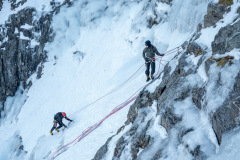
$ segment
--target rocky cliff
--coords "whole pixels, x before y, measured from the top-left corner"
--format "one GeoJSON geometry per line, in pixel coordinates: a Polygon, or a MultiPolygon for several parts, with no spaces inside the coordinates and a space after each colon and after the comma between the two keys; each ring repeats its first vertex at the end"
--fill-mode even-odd
{"type": "MultiPolygon", "coordinates": [[[[228,25],[221,28],[216,35],[210,46],[200,43],[197,41],[201,34],[201,29],[192,37],[190,41],[182,46],[185,50],[182,54],[175,58],[165,66],[164,71],[159,78],[151,84],[158,84],[158,86],[152,94],[147,88],[143,90],[138,98],[130,108],[127,120],[124,126],[120,128],[117,134],[109,139],[98,151],[93,159],[95,160],[104,159],[143,159],[153,160],[160,159],[178,159],[183,153],[185,158],[201,160],[206,159],[211,155],[215,153],[217,146],[221,144],[222,138],[222,134],[240,125],[239,112],[240,76],[239,57],[228,54],[240,47],[240,21],[239,16],[228,25]]],[[[204,20],[204,27],[216,27],[216,23],[223,18],[224,14],[230,12],[231,8],[217,4],[210,3],[208,7],[208,12],[204,20]]],[[[240,52],[237,49],[236,53],[240,52]]]]}
{"type": "MultiPolygon", "coordinates": [[[[43,11],[38,11],[34,8],[28,7],[19,11],[15,14],[10,15],[8,19],[4,24],[0,24],[0,102],[1,106],[0,111],[4,110],[4,102],[8,96],[13,96],[21,84],[25,90],[28,86],[31,86],[31,82],[27,83],[27,79],[34,73],[37,71],[37,78],[41,78],[41,72],[43,67],[43,63],[47,57],[46,51],[44,49],[46,43],[52,41],[54,37],[52,33],[51,24],[53,15],[59,12],[61,6],[66,5],[71,6],[71,0],[65,0],[62,4],[56,3],[53,1],[49,2],[52,7],[52,11],[45,12],[43,11]]],[[[24,4],[27,0],[18,1],[18,4],[15,0],[11,1],[11,9],[13,10],[24,4]]],[[[0,9],[2,5],[2,1],[0,2],[0,9]]]]}

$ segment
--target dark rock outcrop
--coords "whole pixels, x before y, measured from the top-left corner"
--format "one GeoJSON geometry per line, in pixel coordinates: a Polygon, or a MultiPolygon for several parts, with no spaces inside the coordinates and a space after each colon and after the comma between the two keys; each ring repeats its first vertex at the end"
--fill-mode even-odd
{"type": "Polygon", "coordinates": [[[237,13],[240,14],[240,7],[237,9],[237,13]]]}
{"type": "Polygon", "coordinates": [[[218,4],[223,5],[229,6],[233,4],[233,0],[219,0],[218,4]]]}
{"type": "Polygon", "coordinates": [[[181,121],[181,118],[178,118],[173,112],[171,107],[167,107],[169,108],[165,108],[164,110],[161,110],[161,124],[160,122],[161,126],[163,126],[169,133],[170,129],[171,129],[179,122],[181,121]]]}
{"type": "Polygon", "coordinates": [[[17,8],[21,5],[22,5],[26,2],[28,1],[26,0],[22,0],[18,1],[14,0],[9,0],[7,1],[11,2],[11,10],[13,10],[17,8]],[[17,2],[17,3],[16,4],[16,2],[17,2]]]}
{"type": "Polygon", "coordinates": [[[149,122],[144,128],[139,131],[139,130],[138,126],[133,127],[130,132],[131,135],[128,135],[134,137],[131,141],[132,142],[127,142],[123,137],[119,139],[116,146],[117,146],[114,151],[114,154],[113,159],[119,159],[123,150],[126,149],[126,143],[130,143],[132,144],[130,149],[131,151],[131,155],[133,160],[135,160],[137,159],[137,155],[139,151],[140,147],[142,149],[146,148],[150,141],[150,136],[146,134],[147,128],[149,126],[149,122]]]}
{"type": "Polygon", "coordinates": [[[212,45],[212,49],[213,55],[218,54],[225,54],[225,53],[230,51],[234,49],[235,48],[240,48],[240,20],[231,25],[228,25],[220,29],[218,33],[215,37],[214,40],[211,45],[212,45]]]}
{"type": "MultiPolygon", "coordinates": [[[[8,96],[14,96],[15,93],[20,84],[23,84],[24,89],[31,86],[31,80],[28,85],[26,82],[31,75],[37,71],[37,78],[40,78],[42,74],[43,63],[47,57],[46,52],[44,49],[46,43],[53,41],[54,35],[51,27],[52,17],[53,15],[58,13],[63,5],[68,6],[68,7],[72,5],[72,0],[66,0],[61,4],[57,3],[53,0],[49,2],[52,7],[52,11],[44,12],[44,6],[40,12],[33,8],[28,7],[19,11],[15,14],[10,15],[8,19],[4,24],[0,25],[0,104],[1,108],[0,111],[4,109],[4,102],[8,96]]],[[[13,10],[23,5],[28,0],[22,0],[18,1],[14,0],[8,0],[11,4],[11,9],[13,10]]],[[[3,1],[0,2],[0,7],[2,7],[3,1]]]]}
{"type": "Polygon", "coordinates": [[[33,18],[36,14],[37,11],[33,8],[28,8],[20,11],[16,14],[11,15],[5,26],[1,26],[2,33],[1,31],[2,43],[0,46],[0,73],[1,77],[0,86],[0,101],[4,102],[7,96],[13,96],[21,82],[23,83],[25,87],[27,86],[26,81],[36,70],[38,65],[46,59],[46,53],[44,50],[45,43],[49,41],[51,32],[50,23],[51,25],[52,16],[48,14],[43,14],[39,20],[33,20],[33,18]],[[8,37],[7,41],[5,37],[8,37]],[[22,27],[27,26],[29,27],[22,27]]]}
{"type": "Polygon", "coordinates": [[[192,53],[197,57],[199,55],[201,55],[205,52],[203,48],[198,44],[194,42],[193,42],[189,44],[187,49],[187,53],[192,53]]]}
{"type": "Polygon", "coordinates": [[[239,117],[240,113],[239,111],[240,107],[240,99],[239,95],[240,91],[240,72],[236,78],[236,81],[232,91],[228,99],[226,99],[222,106],[217,109],[212,118],[212,123],[214,131],[217,137],[218,143],[220,146],[222,139],[222,134],[227,131],[234,128],[235,127],[240,125],[240,121],[239,117]]]}
{"type": "Polygon", "coordinates": [[[0,3],[0,12],[2,9],[3,1],[1,0],[0,3]]]}
{"type": "Polygon", "coordinates": [[[111,141],[112,137],[108,138],[107,142],[101,147],[95,155],[93,159],[91,160],[98,160],[106,158],[105,157],[106,152],[107,154],[108,148],[108,143],[111,141]]]}
{"type": "Polygon", "coordinates": [[[172,0],[160,0],[160,2],[165,3],[171,5],[172,5],[172,0]]]}
{"type": "Polygon", "coordinates": [[[207,15],[204,16],[204,28],[205,28],[213,26],[215,27],[216,23],[221,19],[223,18],[223,16],[228,10],[227,6],[223,5],[216,4],[212,3],[211,2],[208,6],[207,11],[207,15]]]}
{"type": "Polygon", "coordinates": [[[205,89],[204,88],[200,88],[196,87],[194,89],[193,87],[192,94],[192,99],[195,105],[201,110],[202,109],[202,105],[203,97],[205,93],[205,89]]]}

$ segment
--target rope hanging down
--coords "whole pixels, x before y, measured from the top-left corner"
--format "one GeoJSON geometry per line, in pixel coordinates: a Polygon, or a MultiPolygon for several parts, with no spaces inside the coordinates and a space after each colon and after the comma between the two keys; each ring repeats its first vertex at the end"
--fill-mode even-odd
{"type": "MultiPolygon", "coordinates": [[[[135,100],[136,100],[140,93],[140,89],[141,90],[152,82],[149,82],[143,86],[136,91],[132,96],[122,103],[114,108],[109,114],[98,122],[84,130],[79,136],[72,141],[58,149],[58,150],[54,152],[50,155],[50,159],[54,159],[58,156],[64,152],[68,150],[70,145],[74,144],[74,145],[79,142],[83,139],[89,134],[96,129],[109,117],[122,109],[129,104],[135,100]]],[[[126,84],[140,69],[143,65],[133,74],[133,75],[118,87],[105,95],[96,100],[88,105],[83,108],[85,108],[95,103],[101,99],[114,92],[126,84]]],[[[169,51],[165,52],[165,55],[169,55],[173,53],[177,53],[176,54],[175,56],[180,53],[180,47],[177,47],[169,51]]],[[[159,66],[158,71],[156,75],[158,75],[160,70],[161,60],[162,62],[162,56],[159,63],[159,66]]],[[[72,114],[72,115],[76,114],[80,112],[80,110],[72,114]]],[[[155,58],[158,59],[160,58],[155,58]]]]}
{"type": "MultiPolygon", "coordinates": [[[[75,115],[79,113],[81,111],[85,109],[94,104],[105,97],[115,92],[125,85],[129,80],[137,74],[144,65],[143,63],[136,71],[137,72],[133,72],[135,73],[127,79],[127,80],[117,87],[111,91],[99,98],[89,104],[73,113],[69,115],[70,117],[75,115]]],[[[178,48],[178,52],[179,51],[179,47],[175,47],[177,48],[174,48],[168,51],[164,52],[165,56],[171,54],[171,53],[175,53],[178,48]]],[[[161,64],[160,62],[158,70],[160,68],[160,64],[161,64]]],[[[158,59],[160,58],[156,58],[156,60],[158,59]]],[[[158,74],[159,73],[155,74],[158,75],[158,74]]],[[[162,61],[162,56],[161,59],[162,61]]]]}
{"type": "MultiPolygon", "coordinates": [[[[82,140],[84,138],[93,131],[101,125],[106,119],[120,110],[135,100],[139,95],[138,93],[137,95],[135,94],[139,92],[139,90],[141,90],[143,88],[142,86],[138,91],[134,93],[131,97],[121,104],[116,107],[105,117],[97,123],[89,127],[85,130],[83,131],[81,135],[80,135],[72,141],[67,144],[63,146],[53,153],[52,154],[50,157],[51,159],[55,159],[57,156],[61,154],[67,150],[69,149],[67,147],[74,143],[75,144],[82,140]]],[[[147,83],[144,87],[148,85],[147,83]]]]}
{"type": "Polygon", "coordinates": [[[135,73],[127,79],[127,80],[117,87],[111,91],[97,99],[84,107],[78,110],[72,114],[71,113],[70,117],[77,114],[81,111],[92,105],[105,97],[115,92],[125,85],[129,80],[137,74],[144,65],[143,63],[136,71],[137,72],[133,72],[135,73]]]}

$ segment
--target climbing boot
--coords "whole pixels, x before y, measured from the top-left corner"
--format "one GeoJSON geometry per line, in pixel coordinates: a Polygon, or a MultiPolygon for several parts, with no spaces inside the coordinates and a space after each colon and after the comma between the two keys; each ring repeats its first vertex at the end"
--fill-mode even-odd
{"type": "Polygon", "coordinates": [[[147,83],[150,79],[150,77],[148,75],[146,81],[147,83]]]}
{"type": "Polygon", "coordinates": [[[154,77],[153,74],[151,74],[151,78],[153,81],[154,77]]]}
{"type": "Polygon", "coordinates": [[[59,132],[59,131],[56,127],[56,131],[59,132]]]}
{"type": "Polygon", "coordinates": [[[50,131],[50,134],[53,135],[52,131],[50,131]]]}

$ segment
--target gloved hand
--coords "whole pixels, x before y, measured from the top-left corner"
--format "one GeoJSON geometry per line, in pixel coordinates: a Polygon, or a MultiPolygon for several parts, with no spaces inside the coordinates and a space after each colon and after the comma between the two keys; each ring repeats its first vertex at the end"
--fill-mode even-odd
{"type": "Polygon", "coordinates": [[[158,56],[164,56],[166,54],[161,54],[158,56]]]}

